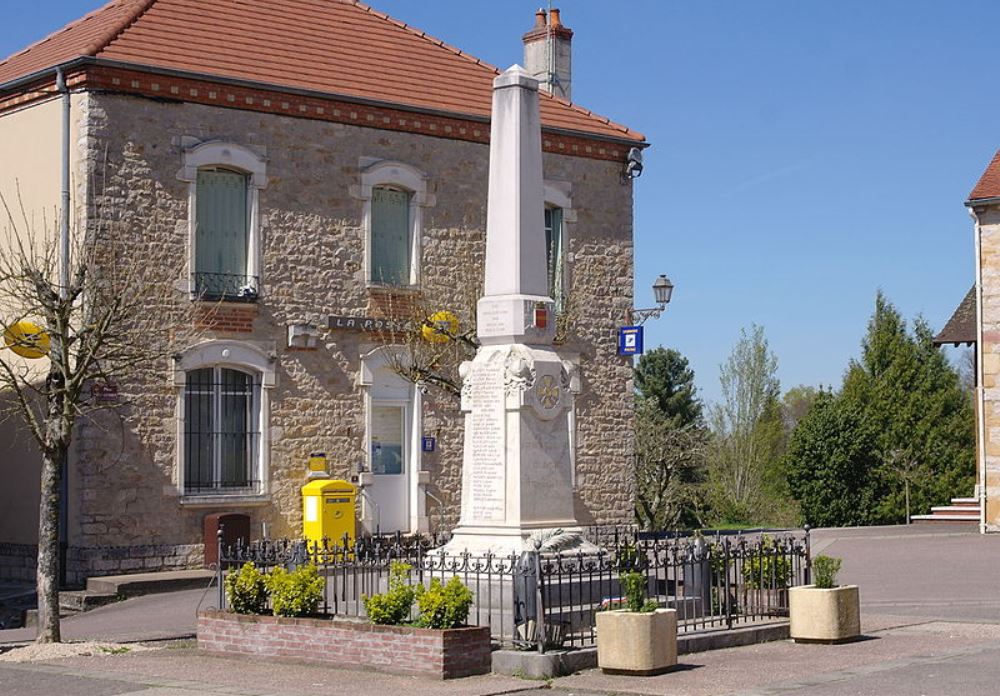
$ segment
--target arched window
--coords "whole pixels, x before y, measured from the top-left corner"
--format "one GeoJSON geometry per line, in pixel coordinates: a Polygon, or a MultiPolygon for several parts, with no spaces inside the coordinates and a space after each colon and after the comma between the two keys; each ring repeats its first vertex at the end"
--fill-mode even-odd
{"type": "Polygon", "coordinates": [[[214,141],[203,143],[184,152],[184,164],[177,177],[189,183],[189,206],[191,289],[193,298],[211,300],[256,301],[260,288],[260,262],[258,222],[258,191],[266,185],[266,163],[264,159],[246,148],[234,144],[214,141]]]}
{"type": "Polygon", "coordinates": [[[364,201],[363,217],[366,234],[366,280],[370,286],[406,287],[419,285],[420,239],[422,227],[423,209],[434,205],[434,196],[427,193],[427,178],[419,170],[400,162],[363,158],[360,185],[351,188],[352,195],[364,201]]]}
{"type": "Polygon", "coordinates": [[[232,492],[257,492],[260,488],[260,376],[242,370],[216,366],[187,371],[184,395],[184,493],[189,494],[232,492]]]}
{"type": "Polygon", "coordinates": [[[195,345],[177,357],[174,372],[174,383],[178,390],[178,416],[177,478],[180,491],[188,503],[223,496],[257,497],[266,494],[268,451],[268,393],[275,383],[274,363],[262,350],[245,342],[212,340],[195,345]]]}

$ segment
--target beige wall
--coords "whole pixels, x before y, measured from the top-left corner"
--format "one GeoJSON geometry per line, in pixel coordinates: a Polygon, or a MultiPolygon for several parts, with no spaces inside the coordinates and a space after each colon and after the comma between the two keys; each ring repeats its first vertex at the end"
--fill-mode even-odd
{"type": "MultiPolygon", "coordinates": [[[[220,139],[246,146],[267,158],[268,185],[260,193],[260,221],[263,240],[262,294],[251,334],[211,333],[216,337],[246,340],[276,354],[277,385],[271,392],[270,499],[254,506],[224,505],[192,508],[183,504],[176,490],[176,390],[170,379],[170,361],[166,357],[120,384],[126,407],[81,426],[76,485],[81,517],[71,543],[87,546],[158,544],[195,545],[201,541],[201,519],[207,512],[236,509],[250,512],[255,530],[265,520],[274,535],[299,534],[304,465],[310,451],[327,451],[335,476],[347,476],[364,455],[364,401],[357,386],[361,354],[372,344],[372,336],[350,331],[325,331],[316,351],[293,351],[284,347],[287,324],[324,321],[327,315],[365,315],[370,301],[364,285],[363,203],[350,193],[359,183],[361,158],[400,160],[425,172],[436,204],[423,211],[422,292],[443,305],[461,303],[457,269],[481,264],[484,243],[488,149],[486,145],[190,104],[169,104],[124,96],[90,95],[85,141],[89,165],[96,169],[107,151],[109,162],[103,188],[89,192],[113,210],[132,245],[130,258],[146,269],[147,280],[160,290],[134,328],[151,349],[167,354],[184,347],[168,344],[172,329],[190,322],[192,307],[187,292],[188,188],[176,175],[182,164],[182,143],[220,139]]],[[[621,183],[619,163],[546,154],[545,178],[570,182],[577,221],[570,226],[572,294],[583,310],[576,336],[564,349],[581,357],[584,391],[578,402],[578,513],[582,522],[631,520],[631,362],[616,355],[614,328],[632,302],[632,190],[621,183]]],[[[431,471],[431,492],[446,501],[445,523],[456,521],[460,494],[462,437],[455,399],[431,392],[424,401],[425,432],[438,435],[438,451],[423,458],[422,467],[431,471]]]]}
{"type": "Polygon", "coordinates": [[[985,473],[986,512],[985,517],[988,531],[1000,531],[1000,209],[993,207],[976,210],[980,226],[982,302],[983,324],[979,347],[981,351],[983,373],[981,377],[981,384],[983,391],[983,412],[985,436],[985,462],[980,462],[980,471],[985,473]]]}
{"type": "MultiPolygon", "coordinates": [[[[54,99],[0,115],[0,192],[13,218],[0,205],[0,254],[11,243],[13,230],[23,241],[32,242],[36,252],[41,250],[44,244],[56,242],[61,184],[60,160],[62,136],[61,100],[54,99]]],[[[15,407],[14,415],[0,424],[0,524],[0,542],[31,544],[37,542],[37,516],[40,463],[36,444],[15,407]]],[[[73,95],[71,105],[71,186],[76,187],[84,178],[80,173],[79,141],[82,95],[73,95]]],[[[2,359],[20,367],[28,367],[33,378],[41,379],[48,366],[47,360],[23,360],[1,347],[2,359]]],[[[4,288],[0,287],[0,320],[9,321],[24,316],[24,306],[14,298],[2,295],[4,288]]],[[[0,415],[15,403],[12,393],[0,391],[0,415]]],[[[76,194],[72,205],[78,206],[81,198],[76,194]]],[[[77,187],[70,193],[81,193],[77,187]]]]}

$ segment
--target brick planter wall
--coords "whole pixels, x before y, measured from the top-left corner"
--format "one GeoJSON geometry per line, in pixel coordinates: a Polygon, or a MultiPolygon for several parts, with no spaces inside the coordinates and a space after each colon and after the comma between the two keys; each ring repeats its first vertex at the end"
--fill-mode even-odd
{"type": "Polygon", "coordinates": [[[488,626],[440,630],[395,626],[372,625],[360,620],[341,619],[286,618],[270,616],[242,615],[207,609],[198,613],[197,640],[199,649],[216,654],[238,654],[295,659],[347,667],[366,667],[388,672],[446,679],[488,673],[491,665],[490,631],[488,626]]]}

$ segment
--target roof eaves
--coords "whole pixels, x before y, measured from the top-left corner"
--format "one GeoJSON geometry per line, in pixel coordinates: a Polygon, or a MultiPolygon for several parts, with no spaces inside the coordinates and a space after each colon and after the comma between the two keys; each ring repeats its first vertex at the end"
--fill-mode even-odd
{"type": "Polygon", "coordinates": [[[976,198],[965,201],[964,206],[967,207],[976,207],[994,205],[1000,204],[1000,196],[994,196],[992,197],[976,198]]]}
{"type": "MultiPolygon", "coordinates": [[[[248,88],[267,89],[298,96],[317,97],[414,113],[449,117],[488,124],[491,119],[487,116],[425,107],[352,95],[293,87],[285,85],[161,67],[102,58],[83,56],[58,66],[54,66],[0,86],[0,93],[54,73],[57,67],[65,68],[80,65],[92,65],[181,78],[208,80],[216,83],[248,88]]],[[[647,148],[648,142],[605,134],[542,125],[543,132],[584,138],[647,148]]]]}

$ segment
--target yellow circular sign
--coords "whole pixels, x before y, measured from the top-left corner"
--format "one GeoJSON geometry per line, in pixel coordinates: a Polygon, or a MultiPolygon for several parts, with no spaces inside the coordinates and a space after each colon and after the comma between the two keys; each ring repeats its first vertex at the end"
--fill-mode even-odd
{"type": "Polygon", "coordinates": [[[423,338],[429,342],[436,343],[443,343],[449,341],[449,336],[453,336],[458,332],[459,322],[457,316],[453,313],[446,310],[442,310],[431,315],[424,324],[421,330],[423,338]]]}
{"type": "Polygon", "coordinates": [[[44,357],[48,354],[50,346],[50,338],[41,327],[30,321],[23,320],[15,323],[4,331],[4,339],[6,346],[19,356],[30,359],[35,359],[44,357]]]}

